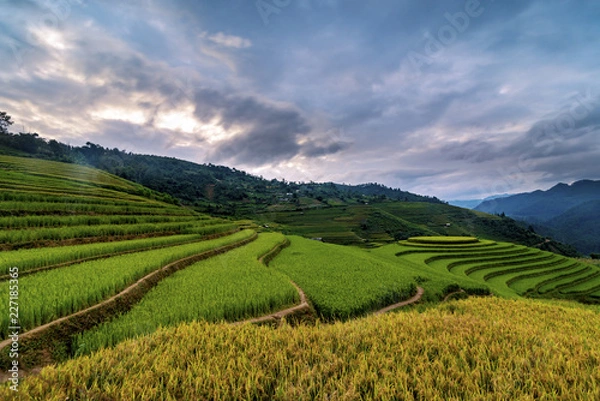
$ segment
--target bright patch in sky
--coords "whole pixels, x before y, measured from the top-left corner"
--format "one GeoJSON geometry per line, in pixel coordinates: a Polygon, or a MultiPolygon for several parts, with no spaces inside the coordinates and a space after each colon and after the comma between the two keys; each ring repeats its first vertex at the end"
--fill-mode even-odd
{"type": "Polygon", "coordinates": [[[94,142],[106,147],[182,158],[200,163],[224,164],[271,178],[284,178],[290,181],[342,181],[353,184],[375,182],[445,199],[476,198],[506,192],[524,192],[582,179],[600,179],[600,52],[596,38],[600,36],[600,2],[596,0],[564,1],[526,0],[466,0],[399,1],[393,0],[264,1],[259,11],[255,1],[157,0],[143,2],[45,1],[0,0],[0,14],[6,16],[0,25],[0,111],[6,111],[21,128],[76,145],[94,142]]]}
{"type": "Polygon", "coordinates": [[[107,107],[100,110],[91,112],[93,118],[108,120],[118,120],[135,124],[144,124],[147,120],[145,112],[141,110],[118,108],[107,107]]]}
{"type": "Polygon", "coordinates": [[[184,132],[188,133],[192,133],[196,131],[199,123],[193,118],[193,106],[188,106],[183,110],[166,112],[166,113],[159,113],[155,120],[155,127],[184,132]]]}

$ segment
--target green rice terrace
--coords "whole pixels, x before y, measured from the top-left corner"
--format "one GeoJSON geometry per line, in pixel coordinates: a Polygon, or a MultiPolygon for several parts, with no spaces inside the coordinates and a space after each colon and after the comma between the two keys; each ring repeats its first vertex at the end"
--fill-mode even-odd
{"type": "MultiPolygon", "coordinates": [[[[600,266],[522,245],[465,235],[422,235],[386,244],[374,242],[370,247],[343,246],[278,232],[267,232],[252,222],[220,219],[181,206],[172,198],[96,169],[43,160],[0,156],[0,299],[18,301],[18,313],[5,301],[0,308],[0,365],[8,370],[16,315],[20,332],[18,347],[20,369],[33,377],[24,380],[32,394],[44,387],[36,385],[38,367],[67,361],[72,364],[100,357],[125,344],[133,349],[172,328],[186,332],[187,324],[212,324],[219,332],[251,334],[249,322],[263,325],[265,330],[319,330],[320,325],[335,328],[374,315],[399,308],[420,313],[457,298],[481,296],[512,299],[543,298],[559,302],[571,300],[570,307],[595,308],[579,304],[600,304],[600,266]]],[[[114,384],[88,384],[75,390],[63,383],[56,388],[57,399],[114,391],[114,384]]],[[[275,389],[257,389],[249,399],[275,399],[275,389]]],[[[168,391],[161,399],[174,399],[183,394],[168,391]]],[[[368,389],[357,385],[358,394],[371,394],[368,389]]],[[[217,398],[218,392],[204,393],[203,398],[217,398]]],[[[142,389],[134,399],[145,399],[142,389]]],[[[385,219],[385,212],[379,212],[377,219],[385,219]]],[[[192,390],[184,396],[201,394],[192,390]]]]}
{"type": "Polygon", "coordinates": [[[405,241],[400,241],[400,246],[395,255],[404,262],[421,266],[426,271],[455,276],[457,283],[469,281],[483,284],[495,294],[507,297],[525,296],[530,297],[557,298],[575,299],[583,302],[596,303],[600,300],[600,267],[548,252],[513,244],[493,241],[467,239],[463,240],[459,237],[437,238],[411,238],[405,241]]]}

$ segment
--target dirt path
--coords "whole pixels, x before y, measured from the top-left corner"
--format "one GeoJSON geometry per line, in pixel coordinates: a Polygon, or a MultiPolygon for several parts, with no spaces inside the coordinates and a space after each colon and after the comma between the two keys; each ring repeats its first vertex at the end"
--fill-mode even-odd
{"type": "MultiPolygon", "coordinates": [[[[305,293],[296,283],[290,280],[290,282],[296,289],[300,297],[300,304],[283,310],[259,317],[231,323],[231,324],[235,326],[247,323],[259,323],[269,321],[278,321],[290,314],[300,311],[310,309],[305,293]]],[[[286,238],[285,242],[279,244],[258,259],[260,263],[264,263],[268,267],[268,263],[284,248],[290,245],[290,241],[286,238]]]]}
{"type": "Polygon", "coordinates": [[[464,293],[466,292],[462,289],[461,289],[457,291],[455,291],[450,293],[445,296],[442,302],[445,302],[449,300],[450,298],[451,297],[457,294],[464,293]]]}
{"type": "MultiPolygon", "coordinates": [[[[117,294],[99,303],[82,310],[55,320],[30,330],[19,335],[19,341],[26,339],[68,320],[86,315],[124,297],[141,286],[150,284],[152,278],[161,274],[172,273],[182,268],[209,257],[246,244],[257,238],[257,233],[251,237],[235,243],[227,245],[184,258],[173,262],[144,276],[117,294]]],[[[10,338],[0,342],[0,351],[12,343],[10,338]]]]}
{"type": "Polygon", "coordinates": [[[230,323],[235,326],[247,323],[259,323],[269,321],[277,321],[288,315],[302,310],[306,310],[310,309],[306,296],[302,289],[298,285],[292,281],[289,282],[295,287],[299,294],[301,303],[298,305],[267,315],[242,321],[230,323]]]}
{"type": "Polygon", "coordinates": [[[399,302],[379,310],[373,313],[375,315],[382,314],[401,307],[416,303],[420,300],[424,293],[424,289],[421,287],[417,287],[417,292],[414,296],[407,300],[399,302]]]}
{"type": "Polygon", "coordinates": [[[537,244],[530,246],[533,248],[537,248],[543,245],[544,244],[551,242],[551,240],[549,239],[545,239],[545,240],[537,244]]]}

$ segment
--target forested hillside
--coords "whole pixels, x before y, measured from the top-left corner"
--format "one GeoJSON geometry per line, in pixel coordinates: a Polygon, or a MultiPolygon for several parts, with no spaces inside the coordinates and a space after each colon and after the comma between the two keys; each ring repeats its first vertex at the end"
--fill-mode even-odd
{"type": "Polygon", "coordinates": [[[116,149],[109,149],[90,142],[83,146],[71,146],[52,140],[46,140],[35,134],[24,133],[14,134],[5,132],[0,134],[0,153],[19,156],[28,156],[50,160],[81,164],[97,168],[143,185],[156,191],[168,193],[182,202],[195,207],[202,211],[224,215],[251,216],[264,210],[267,206],[282,203],[300,207],[306,203],[327,204],[329,199],[337,203],[352,204],[361,204],[388,199],[401,201],[442,203],[438,198],[423,196],[373,183],[358,185],[348,185],[329,183],[298,183],[275,179],[269,180],[249,174],[238,169],[210,164],[200,164],[169,157],[136,154],[116,149]]]}
{"type": "Polygon", "coordinates": [[[600,181],[582,180],[569,185],[561,183],[546,191],[541,190],[483,202],[475,209],[486,213],[503,214],[527,222],[538,232],[574,246],[583,254],[600,253],[600,181]]]}
{"type": "Polygon", "coordinates": [[[488,215],[451,206],[434,197],[420,195],[374,183],[351,185],[335,183],[294,182],[258,177],[234,168],[210,164],[199,164],[174,158],[150,155],[142,155],[104,147],[90,142],[83,146],[70,146],[54,140],[47,140],[34,133],[10,133],[6,124],[0,135],[0,154],[30,157],[94,167],[167,195],[169,201],[182,204],[212,215],[251,219],[272,228],[277,227],[287,233],[319,238],[326,242],[367,246],[386,243],[416,235],[477,235],[486,238],[537,247],[570,256],[578,254],[575,250],[536,234],[528,227],[509,218],[488,215]]]}

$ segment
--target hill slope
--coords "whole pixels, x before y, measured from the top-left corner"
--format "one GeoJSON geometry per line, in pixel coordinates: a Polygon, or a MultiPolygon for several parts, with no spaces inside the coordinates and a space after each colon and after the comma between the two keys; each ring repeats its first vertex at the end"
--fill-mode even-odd
{"type": "MultiPolygon", "coordinates": [[[[348,185],[332,183],[298,183],[275,180],[267,180],[225,166],[203,165],[172,158],[134,154],[89,143],[81,147],[72,147],[52,140],[48,141],[31,134],[0,134],[0,145],[15,152],[32,156],[66,161],[94,166],[157,191],[161,191],[199,211],[217,215],[236,216],[258,220],[266,224],[279,225],[288,232],[311,237],[320,237],[328,241],[343,244],[362,244],[374,241],[386,242],[423,234],[477,235],[496,240],[511,241],[530,246],[543,243],[543,239],[512,221],[452,207],[433,197],[423,196],[373,183],[358,185],[348,185]]],[[[573,251],[556,244],[550,249],[573,256],[573,251]]]]}
{"type": "Polygon", "coordinates": [[[574,246],[581,252],[587,254],[594,252],[600,252],[600,212],[600,181],[582,180],[569,185],[561,183],[546,191],[541,190],[483,202],[475,210],[496,214],[504,213],[513,218],[525,221],[534,225],[535,229],[542,234],[551,236],[574,246]]]}
{"type": "Polygon", "coordinates": [[[171,196],[154,191],[97,169],[72,164],[10,156],[0,156],[0,248],[4,250],[32,247],[66,245],[122,239],[180,234],[192,234],[207,233],[218,226],[231,229],[233,225],[219,219],[213,219],[177,205],[171,196]]]}
{"type": "Polygon", "coordinates": [[[588,254],[600,252],[600,200],[591,200],[569,209],[560,215],[542,223],[536,230],[541,233],[546,233],[554,238],[558,240],[572,245],[583,253],[588,254]]]}
{"type": "Polygon", "coordinates": [[[367,204],[324,207],[300,210],[271,207],[268,211],[257,215],[255,219],[270,228],[281,230],[285,233],[299,235],[310,238],[318,238],[326,242],[341,244],[363,245],[387,243],[420,235],[466,235],[500,241],[506,241],[556,252],[568,256],[576,256],[577,252],[569,247],[552,240],[548,240],[510,218],[491,215],[444,204],[417,202],[404,202],[382,201],[367,204]]]}
{"type": "Polygon", "coordinates": [[[92,166],[145,186],[156,191],[167,193],[187,204],[206,212],[247,217],[264,210],[267,206],[280,203],[293,205],[301,207],[305,204],[325,204],[330,200],[347,204],[356,204],[382,198],[405,201],[442,203],[437,199],[387,187],[378,184],[348,185],[329,183],[297,183],[275,180],[267,180],[233,168],[208,164],[199,164],[168,157],[135,154],[114,149],[110,149],[88,142],[85,146],[75,147],[60,143],[54,140],[47,141],[34,134],[0,134],[0,154],[10,153],[92,166]]]}

